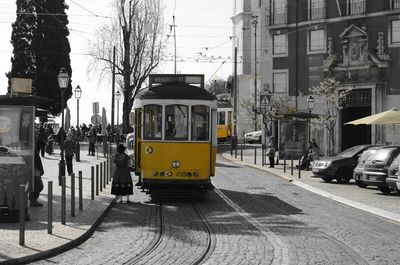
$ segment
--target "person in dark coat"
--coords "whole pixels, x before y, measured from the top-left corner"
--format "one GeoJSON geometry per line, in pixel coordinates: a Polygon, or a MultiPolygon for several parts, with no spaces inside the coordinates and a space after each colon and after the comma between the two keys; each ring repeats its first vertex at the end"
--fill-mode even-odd
{"type": "Polygon", "coordinates": [[[122,144],[117,145],[117,152],[113,158],[113,162],[115,165],[115,171],[114,171],[112,184],[111,193],[117,196],[119,204],[123,202],[123,196],[126,196],[126,203],[130,203],[129,195],[133,195],[133,185],[130,170],[131,165],[129,156],[125,152],[126,147],[122,144]]]}
{"type": "Polygon", "coordinates": [[[270,141],[267,148],[266,153],[266,154],[269,158],[270,166],[268,167],[273,168],[274,168],[274,163],[275,153],[276,149],[275,151],[274,138],[272,137],[270,137],[270,141]]]}
{"type": "Polygon", "coordinates": [[[40,193],[43,189],[43,182],[41,177],[44,173],[44,170],[42,162],[38,151],[36,147],[35,149],[34,158],[34,175],[33,188],[29,195],[30,206],[35,207],[37,207],[44,206],[36,200],[40,197],[40,193]]]}
{"type": "Polygon", "coordinates": [[[71,132],[69,132],[65,141],[64,142],[64,149],[65,157],[67,168],[68,175],[70,175],[71,176],[73,172],[73,157],[76,151],[75,142],[73,138],[73,136],[71,132]]]}

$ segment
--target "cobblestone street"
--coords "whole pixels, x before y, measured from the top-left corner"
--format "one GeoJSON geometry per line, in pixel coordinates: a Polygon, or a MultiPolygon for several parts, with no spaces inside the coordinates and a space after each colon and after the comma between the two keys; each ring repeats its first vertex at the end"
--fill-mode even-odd
{"type": "Polygon", "coordinates": [[[198,262],[206,264],[396,264],[400,257],[398,250],[399,224],[394,222],[325,198],[298,187],[284,180],[261,171],[235,164],[221,157],[218,162],[217,175],[213,180],[216,189],[208,193],[203,198],[171,200],[152,200],[148,194],[135,190],[133,204],[116,204],[92,237],[78,248],[36,264],[70,263],[81,264],[200,264],[198,262]]]}

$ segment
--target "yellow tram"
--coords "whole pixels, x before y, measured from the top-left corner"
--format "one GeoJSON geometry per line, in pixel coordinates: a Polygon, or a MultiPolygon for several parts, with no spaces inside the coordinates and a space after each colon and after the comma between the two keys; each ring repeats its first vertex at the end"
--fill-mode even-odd
{"type": "Polygon", "coordinates": [[[232,118],[233,112],[233,108],[231,103],[230,100],[223,99],[219,99],[218,101],[217,122],[217,136],[218,142],[226,142],[230,141],[233,134],[232,118]]]}
{"type": "Polygon", "coordinates": [[[217,100],[215,96],[204,88],[204,75],[167,75],[149,75],[149,87],[140,91],[136,97],[133,105],[135,116],[134,122],[135,130],[135,174],[141,177],[142,188],[150,190],[154,188],[176,186],[194,187],[205,191],[212,186],[210,177],[215,175],[215,169],[217,145],[216,127],[217,121],[217,100]]]}

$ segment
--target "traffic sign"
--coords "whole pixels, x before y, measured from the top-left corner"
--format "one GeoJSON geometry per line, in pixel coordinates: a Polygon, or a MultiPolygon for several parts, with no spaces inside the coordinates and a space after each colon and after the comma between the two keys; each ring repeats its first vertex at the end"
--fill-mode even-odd
{"type": "Polygon", "coordinates": [[[269,94],[265,95],[261,94],[260,97],[260,106],[270,106],[271,104],[271,95],[269,94]]]}
{"type": "Polygon", "coordinates": [[[92,115],[91,119],[91,123],[95,125],[96,126],[100,124],[101,120],[101,116],[99,114],[96,114],[92,115]]]}

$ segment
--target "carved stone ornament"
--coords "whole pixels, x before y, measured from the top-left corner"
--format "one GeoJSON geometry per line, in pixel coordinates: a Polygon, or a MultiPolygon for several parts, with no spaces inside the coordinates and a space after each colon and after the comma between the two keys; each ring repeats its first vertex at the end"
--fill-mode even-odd
{"type": "Polygon", "coordinates": [[[354,25],[352,25],[345,29],[340,36],[343,47],[343,66],[355,66],[368,64],[368,35],[365,30],[354,25]]]}

